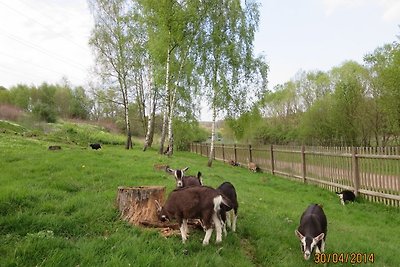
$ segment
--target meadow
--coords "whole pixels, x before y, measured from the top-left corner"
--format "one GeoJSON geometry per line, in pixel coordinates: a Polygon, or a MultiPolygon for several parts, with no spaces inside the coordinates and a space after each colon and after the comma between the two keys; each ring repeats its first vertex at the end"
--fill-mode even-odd
{"type": "MultiPolygon", "coordinates": [[[[17,132],[8,131],[0,132],[0,266],[229,266],[315,266],[314,258],[304,262],[300,248],[299,241],[294,233],[302,213],[310,203],[322,204],[328,220],[328,230],[326,242],[326,255],[350,255],[347,259],[336,258],[336,266],[364,265],[377,266],[400,266],[399,248],[400,240],[400,212],[398,208],[388,207],[359,199],[356,203],[342,206],[336,194],[311,185],[303,184],[265,173],[252,173],[245,169],[214,161],[212,168],[207,168],[207,158],[188,152],[176,152],[169,158],[158,154],[156,148],[143,152],[139,143],[131,150],[125,150],[120,137],[115,137],[118,142],[107,142],[100,151],[91,150],[84,139],[77,141],[71,139],[80,132],[70,124],[67,130],[46,137],[37,135],[28,137],[17,132]],[[135,227],[121,220],[115,203],[118,186],[136,186],[157,185],[166,186],[168,193],[175,187],[174,176],[153,169],[154,164],[167,164],[173,168],[189,167],[188,174],[194,175],[201,170],[205,185],[216,187],[224,181],[230,181],[236,187],[239,203],[239,213],[236,233],[229,232],[221,244],[215,244],[215,232],[208,246],[202,246],[203,231],[192,231],[186,244],[182,244],[180,236],[164,237],[157,230],[135,227]],[[62,145],[61,151],[48,151],[48,145],[62,145]],[[352,253],[360,253],[354,265],[350,263],[352,253]]],[[[79,138],[89,138],[99,134],[93,133],[79,138]]]]}

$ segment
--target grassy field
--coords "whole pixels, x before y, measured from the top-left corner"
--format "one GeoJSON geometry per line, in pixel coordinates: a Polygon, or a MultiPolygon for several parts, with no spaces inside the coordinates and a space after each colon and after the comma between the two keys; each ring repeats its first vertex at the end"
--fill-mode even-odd
{"type": "MultiPolygon", "coordinates": [[[[400,222],[400,213],[398,209],[362,201],[342,207],[336,195],[313,186],[298,183],[263,173],[251,173],[247,170],[214,161],[212,168],[206,167],[207,159],[191,153],[177,152],[170,158],[158,155],[155,149],[143,153],[138,145],[132,150],[126,151],[122,145],[105,145],[98,151],[87,149],[83,141],[75,143],[66,138],[66,142],[62,144],[63,136],[47,138],[30,138],[8,132],[0,133],[0,266],[226,266],[315,266],[314,260],[304,261],[294,231],[297,227],[301,213],[311,203],[322,203],[328,219],[328,229],[326,249],[327,256],[336,253],[361,253],[358,260],[364,263],[364,255],[373,253],[375,262],[366,264],[372,266],[400,266],[399,248],[400,240],[399,228],[400,222]],[[182,244],[180,236],[163,238],[157,230],[134,227],[120,220],[115,204],[118,186],[163,185],[169,193],[175,186],[173,177],[163,172],[153,170],[153,165],[166,163],[173,168],[190,167],[188,175],[202,171],[205,184],[215,187],[227,180],[236,185],[239,201],[239,215],[236,233],[229,232],[221,244],[215,244],[215,232],[212,237],[210,245],[204,247],[201,242],[204,236],[202,231],[193,231],[186,244],[182,244]],[[63,146],[61,151],[48,151],[47,146],[56,144],[63,146]]],[[[66,134],[80,133],[72,125],[66,134]]],[[[333,266],[352,265],[338,263],[333,266]]]]}

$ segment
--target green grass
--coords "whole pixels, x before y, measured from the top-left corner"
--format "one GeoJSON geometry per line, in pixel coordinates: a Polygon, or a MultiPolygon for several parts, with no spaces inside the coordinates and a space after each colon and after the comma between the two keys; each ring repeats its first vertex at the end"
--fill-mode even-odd
{"type": "MultiPolygon", "coordinates": [[[[68,142],[62,145],[62,151],[50,151],[46,149],[53,141],[46,138],[28,138],[12,134],[0,133],[0,266],[302,266],[315,266],[313,261],[306,262],[302,258],[299,243],[294,233],[303,210],[311,203],[323,203],[328,220],[326,253],[375,253],[375,266],[400,266],[399,248],[400,238],[398,231],[400,223],[399,209],[362,201],[342,207],[336,195],[322,189],[262,173],[252,173],[243,168],[235,167],[215,161],[212,168],[207,168],[207,158],[191,153],[177,152],[170,158],[158,155],[155,148],[143,153],[140,146],[128,151],[121,145],[104,145],[102,150],[96,151],[68,142]],[[209,246],[202,246],[203,232],[194,230],[186,244],[182,243],[179,235],[165,239],[155,230],[134,227],[120,220],[115,204],[118,186],[163,185],[169,193],[175,186],[173,177],[163,172],[153,170],[153,164],[167,164],[174,168],[189,166],[188,174],[203,173],[204,183],[215,187],[227,180],[236,185],[239,201],[239,215],[236,233],[229,232],[221,244],[215,244],[215,232],[209,246]]],[[[62,140],[65,132],[61,131],[57,140],[62,140]]],[[[76,126],[67,126],[78,132],[76,126]]]]}

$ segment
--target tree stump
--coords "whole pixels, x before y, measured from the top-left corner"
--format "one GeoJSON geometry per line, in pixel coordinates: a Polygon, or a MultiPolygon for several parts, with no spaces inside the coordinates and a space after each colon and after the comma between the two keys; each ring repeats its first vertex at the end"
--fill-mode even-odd
{"type": "Polygon", "coordinates": [[[121,219],[135,225],[141,225],[143,221],[152,222],[158,222],[155,200],[162,204],[164,203],[165,187],[157,186],[124,187],[118,187],[118,191],[116,203],[121,214],[121,219]]]}

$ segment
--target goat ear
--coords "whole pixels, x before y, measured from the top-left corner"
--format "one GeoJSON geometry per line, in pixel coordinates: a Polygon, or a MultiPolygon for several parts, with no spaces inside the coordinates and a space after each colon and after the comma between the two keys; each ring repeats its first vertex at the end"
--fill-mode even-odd
{"type": "Polygon", "coordinates": [[[304,236],[297,230],[295,230],[295,234],[300,240],[304,238],[304,236]]]}
{"type": "Polygon", "coordinates": [[[167,166],[166,169],[166,171],[170,173],[174,173],[176,171],[172,169],[167,166]]]}
{"type": "Polygon", "coordinates": [[[180,171],[184,171],[183,172],[188,170],[189,168],[190,167],[186,167],[180,171]]]}
{"type": "Polygon", "coordinates": [[[159,212],[163,209],[162,208],[160,204],[157,200],[155,200],[155,204],[156,206],[157,212],[159,212]]]}
{"type": "Polygon", "coordinates": [[[316,243],[320,241],[324,238],[324,235],[326,234],[322,233],[320,234],[312,240],[314,240],[314,242],[316,242],[316,243]]]}

